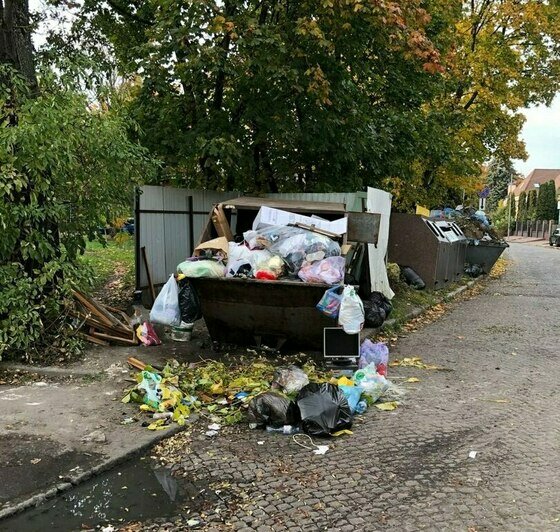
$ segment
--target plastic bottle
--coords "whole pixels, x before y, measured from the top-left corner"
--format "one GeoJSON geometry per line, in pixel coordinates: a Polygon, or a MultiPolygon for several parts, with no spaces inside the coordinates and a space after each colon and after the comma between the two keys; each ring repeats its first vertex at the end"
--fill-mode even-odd
{"type": "Polygon", "coordinates": [[[300,429],[296,426],[289,425],[285,425],[285,426],[277,428],[269,426],[266,427],[266,431],[270,433],[274,432],[275,433],[280,433],[285,435],[289,435],[296,434],[300,432],[300,429]]]}

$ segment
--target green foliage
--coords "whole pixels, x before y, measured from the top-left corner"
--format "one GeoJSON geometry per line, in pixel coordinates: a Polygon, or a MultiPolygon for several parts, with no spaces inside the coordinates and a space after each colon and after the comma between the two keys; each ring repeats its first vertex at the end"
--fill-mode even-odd
{"type": "Polygon", "coordinates": [[[520,222],[525,222],[527,219],[527,195],[525,192],[521,192],[518,198],[517,209],[517,213],[516,220],[520,222]]]}
{"type": "Polygon", "coordinates": [[[514,182],[519,177],[513,166],[511,159],[501,160],[494,158],[489,165],[487,179],[487,185],[490,189],[490,193],[487,200],[486,208],[488,212],[492,212],[496,210],[500,201],[506,197],[509,184],[514,182]]]}
{"type": "Polygon", "coordinates": [[[539,188],[536,212],[536,219],[548,221],[551,220],[557,220],[557,204],[555,183],[552,180],[542,184],[539,188]]]}
{"type": "Polygon", "coordinates": [[[45,78],[39,95],[33,98],[20,96],[14,109],[13,87],[17,83],[0,87],[0,116],[5,117],[0,132],[0,220],[3,235],[0,241],[0,357],[25,360],[44,359],[56,353],[75,352],[78,341],[68,337],[65,303],[73,283],[86,284],[90,271],[77,261],[85,249],[87,238],[94,238],[96,226],[104,225],[106,215],[131,203],[134,183],[150,169],[144,149],[130,142],[127,123],[118,113],[99,110],[88,104],[84,96],[55,85],[45,78]]]}
{"type": "Polygon", "coordinates": [[[528,191],[527,196],[527,220],[534,221],[536,220],[537,196],[537,191],[533,189],[528,191]]]}

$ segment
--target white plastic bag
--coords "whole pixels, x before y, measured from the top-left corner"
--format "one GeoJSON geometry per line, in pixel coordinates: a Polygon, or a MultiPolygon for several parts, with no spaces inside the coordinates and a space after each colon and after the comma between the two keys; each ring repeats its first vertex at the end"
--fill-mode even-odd
{"type": "Polygon", "coordinates": [[[169,279],[163,287],[157,297],[150,312],[150,321],[170,326],[179,326],[181,322],[181,316],[178,295],[178,287],[174,275],[171,275],[169,279]]]}
{"type": "Polygon", "coordinates": [[[345,286],[342,296],[338,318],[338,322],[347,334],[352,334],[359,333],[363,327],[365,319],[364,307],[362,301],[352,286],[345,286]]]}

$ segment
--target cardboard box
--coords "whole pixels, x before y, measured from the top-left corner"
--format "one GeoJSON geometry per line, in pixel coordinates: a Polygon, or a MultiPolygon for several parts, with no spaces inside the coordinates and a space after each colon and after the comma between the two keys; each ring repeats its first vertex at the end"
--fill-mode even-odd
{"type": "Polygon", "coordinates": [[[286,226],[291,224],[300,223],[339,235],[344,235],[347,231],[347,217],[332,221],[324,220],[314,217],[297,214],[265,206],[262,206],[259,211],[253,223],[253,230],[275,225],[286,226]]]}
{"type": "Polygon", "coordinates": [[[202,243],[195,248],[193,255],[196,256],[202,255],[205,250],[215,250],[223,252],[226,257],[227,257],[229,249],[229,244],[228,240],[224,237],[219,237],[202,243]]]}

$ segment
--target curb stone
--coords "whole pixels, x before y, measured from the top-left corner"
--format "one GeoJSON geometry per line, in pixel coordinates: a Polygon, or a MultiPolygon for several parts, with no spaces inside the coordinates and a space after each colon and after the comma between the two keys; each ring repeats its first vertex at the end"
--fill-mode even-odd
{"type": "MultiPolygon", "coordinates": [[[[144,452],[160,441],[181,432],[198,419],[196,415],[187,421],[187,426],[174,426],[164,433],[155,433],[152,440],[123,454],[104,461],[97,465],[92,467],[78,475],[70,477],[68,482],[62,482],[19,503],[0,510],[0,520],[13,516],[26,510],[39,505],[73,488],[95,476],[110,470],[144,452]]],[[[20,364],[0,363],[0,369],[15,369],[35,373],[41,373],[51,375],[75,375],[82,376],[92,375],[92,373],[84,370],[67,370],[61,368],[36,367],[20,364]]],[[[368,337],[377,332],[393,326],[398,323],[402,324],[422,314],[434,305],[425,305],[427,306],[414,308],[401,320],[392,319],[388,320],[379,328],[364,329],[362,333],[364,337],[368,337]]],[[[452,300],[481,280],[488,276],[481,276],[470,281],[438,299],[435,304],[452,300]]]]}

